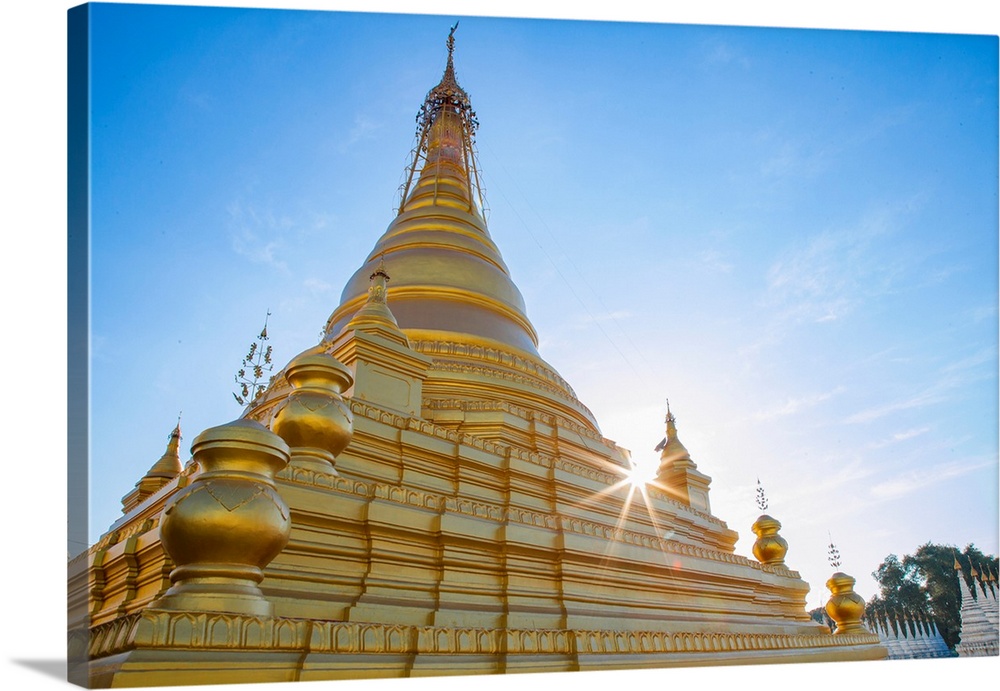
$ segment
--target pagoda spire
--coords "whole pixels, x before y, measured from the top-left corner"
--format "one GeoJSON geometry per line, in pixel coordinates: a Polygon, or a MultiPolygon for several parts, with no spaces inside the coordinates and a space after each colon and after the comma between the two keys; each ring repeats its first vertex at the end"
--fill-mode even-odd
{"type": "Polygon", "coordinates": [[[478,121],[468,93],[458,83],[455,66],[455,24],[448,35],[444,72],[437,83],[429,90],[416,116],[416,142],[406,172],[396,215],[344,289],[339,305],[328,318],[319,348],[328,348],[347,331],[364,332],[348,327],[353,318],[366,316],[373,308],[369,301],[372,278],[383,261],[393,279],[385,288],[392,315],[413,352],[448,361],[448,366],[429,370],[423,394],[426,401],[461,405],[502,404],[541,408],[547,413],[569,419],[599,434],[598,424],[567,383],[538,353],[538,336],[529,319],[523,298],[487,228],[475,146],[478,121]]]}
{"type": "Polygon", "coordinates": [[[408,340],[399,328],[398,324],[387,303],[388,284],[390,277],[386,269],[384,258],[380,257],[378,265],[369,277],[370,283],[367,300],[358,311],[345,326],[343,330],[377,331],[387,338],[408,347],[408,340]]]}
{"type": "Polygon", "coordinates": [[[180,419],[179,414],[177,424],[168,437],[167,448],[161,457],[154,463],[143,477],[136,484],[134,489],[122,498],[123,513],[129,512],[180,474],[182,470],[182,466],[179,454],[179,447],[181,438],[180,419]]]}
{"type": "Polygon", "coordinates": [[[467,211],[479,215],[484,203],[474,148],[476,131],[479,124],[468,94],[457,82],[454,65],[455,32],[458,26],[458,21],[450,30],[447,41],[448,57],[441,81],[429,91],[416,117],[418,143],[407,171],[407,176],[401,195],[399,213],[424,205],[428,202],[449,206],[464,206],[467,211]],[[419,177],[415,186],[414,177],[419,169],[419,177]]]}
{"type": "Polygon", "coordinates": [[[667,411],[665,419],[666,431],[666,435],[664,439],[657,448],[661,453],[661,466],[668,463],[684,462],[685,461],[694,465],[689,452],[679,439],[676,424],[676,419],[671,410],[669,404],[669,400],[666,401],[667,411]]]}
{"type": "Polygon", "coordinates": [[[666,418],[666,435],[662,443],[655,448],[661,452],[656,478],[658,483],[669,490],[672,497],[703,511],[710,512],[708,494],[711,478],[697,470],[697,466],[692,459],[689,452],[678,438],[676,419],[670,409],[668,399],[666,418]]]}
{"type": "Polygon", "coordinates": [[[164,453],[156,463],[150,468],[145,477],[149,479],[153,477],[171,479],[181,473],[182,467],[179,455],[179,446],[181,438],[180,419],[179,414],[177,423],[169,435],[167,447],[164,453]]]}

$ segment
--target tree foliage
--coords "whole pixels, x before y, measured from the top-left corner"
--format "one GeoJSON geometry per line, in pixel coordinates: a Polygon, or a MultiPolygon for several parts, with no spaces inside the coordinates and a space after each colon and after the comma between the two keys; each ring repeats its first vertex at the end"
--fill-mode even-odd
{"type": "Polygon", "coordinates": [[[954,567],[956,556],[962,569],[961,597],[974,597],[970,592],[970,565],[981,573],[985,566],[996,575],[998,567],[998,557],[984,554],[971,543],[961,553],[953,546],[928,543],[921,546],[911,555],[906,555],[901,559],[893,554],[888,555],[871,575],[880,584],[880,592],[867,603],[866,613],[870,618],[879,610],[921,612],[933,619],[946,644],[953,649],[961,641],[960,584],[954,567]]]}

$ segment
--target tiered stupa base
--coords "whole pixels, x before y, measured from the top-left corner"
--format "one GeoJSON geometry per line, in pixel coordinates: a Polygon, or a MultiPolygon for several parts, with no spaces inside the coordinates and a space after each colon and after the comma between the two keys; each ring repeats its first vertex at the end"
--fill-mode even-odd
{"type": "MultiPolygon", "coordinates": [[[[623,509],[628,488],[612,470],[592,449],[601,448],[598,435],[549,419],[534,428],[561,451],[559,458],[502,445],[353,399],[354,443],[336,461],[344,477],[288,466],[275,479],[294,519],[289,544],[267,568],[262,590],[275,609],[275,618],[191,612],[170,612],[148,607],[169,586],[155,519],[121,532],[90,553],[91,577],[137,585],[132,591],[92,590],[93,629],[87,642],[90,685],[109,686],[380,677],[873,659],[887,654],[874,634],[834,636],[804,614],[808,585],[784,565],[764,565],[731,552],[735,536],[719,519],[679,503],[657,489],[647,489],[656,524],[637,492],[628,510],[623,509]]],[[[604,441],[606,460],[618,449],[604,441]]]]}
{"type": "Polygon", "coordinates": [[[87,667],[92,687],[294,681],[529,672],[555,672],[736,664],[881,659],[886,652],[864,635],[706,633],[702,631],[662,631],[501,629],[392,625],[279,618],[258,618],[227,614],[191,614],[148,609],[94,629],[89,653],[97,658],[87,667]]]}

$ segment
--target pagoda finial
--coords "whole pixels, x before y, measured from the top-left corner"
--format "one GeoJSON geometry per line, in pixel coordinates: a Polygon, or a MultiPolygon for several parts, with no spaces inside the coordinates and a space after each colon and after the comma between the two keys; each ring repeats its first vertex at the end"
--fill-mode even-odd
{"type": "Polygon", "coordinates": [[[669,398],[666,402],[667,411],[665,419],[666,427],[664,439],[656,446],[655,451],[661,452],[661,467],[667,460],[679,460],[683,462],[691,463],[690,454],[679,439],[676,424],[676,418],[671,411],[669,403],[669,398]]]}
{"type": "Polygon", "coordinates": [[[168,437],[168,442],[166,450],[159,460],[151,467],[146,476],[148,478],[153,477],[170,478],[174,477],[180,472],[181,468],[179,453],[179,449],[181,437],[180,422],[180,416],[179,414],[177,424],[168,437]]]}
{"type": "Polygon", "coordinates": [[[768,507],[768,502],[763,488],[758,477],[757,479],[756,502],[758,507],[761,512],[765,512],[768,507]]]}
{"type": "Polygon", "coordinates": [[[828,547],[828,560],[831,566],[836,569],[841,566],[841,556],[839,551],[832,540],[832,536],[828,531],[828,535],[830,538],[830,543],[828,547]]]}
{"type": "MultiPolygon", "coordinates": [[[[385,254],[378,254],[378,265],[368,278],[368,280],[374,282],[377,277],[381,277],[383,281],[388,282],[389,280],[389,275],[385,268],[385,254]]],[[[385,300],[381,301],[385,303],[385,300]]]]}
{"type": "Polygon", "coordinates": [[[449,62],[451,61],[454,50],[455,43],[454,34],[457,29],[459,25],[459,21],[456,19],[456,23],[451,27],[447,41],[447,45],[448,51],[449,62]]]}
{"type": "Polygon", "coordinates": [[[667,427],[667,441],[675,440],[677,436],[676,423],[676,419],[670,410],[669,399],[666,399],[667,414],[665,420],[667,427]]]}
{"type": "Polygon", "coordinates": [[[454,68],[454,52],[455,44],[454,33],[458,26],[458,21],[451,29],[446,43],[448,52],[445,70],[441,80],[427,95],[425,102],[417,116],[418,132],[433,121],[440,110],[444,107],[463,114],[463,118],[467,121],[470,136],[474,137],[474,132],[478,125],[467,94],[458,84],[454,68]]]}
{"type": "Polygon", "coordinates": [[[366,331],[377,331],[386,337],[402,345],[408,346],[408,339],[399,328],[398,324],[387,303],[388,285],[390,278],[385,265],[384,256],[380,253],[378,264],[369,277],[368,297],[361,307],[344,327],[343,331],[357,330],[366,331]]]}
{"type": "Polygon", "coordinates": [[[269,382],[265,378],[265,372],[271,372],[273,367],[271,346],[264,346],[268,339],[267,328],[267,321],[271,314],[269,309],[266,314],[264,325],[256,341],[251,344],[249,351],[242,361],[241,368],[234,378],[240,389],[240,394],[234,393],[234,397],[240,405],[249,405],[257,401],[266,389],[269,382]]]}
{"type": "Polygon", "coordinates": [[[379,262],[375,270],[369,277],[370,282],[369,293],[369,302],[386,303],[387,283],[391,279],[385,268],[384,255],[379,254],[379,262]]]}
{"type": "Polygon", "coordinates": [[[181,435],[179,414],[177,424],[168,436],[168,441],[166,449],[162,455],[136,484],[134,489],[122,498],[123,512],[128,513],[182,472],[182,466],[179,454],[181,435]]]}

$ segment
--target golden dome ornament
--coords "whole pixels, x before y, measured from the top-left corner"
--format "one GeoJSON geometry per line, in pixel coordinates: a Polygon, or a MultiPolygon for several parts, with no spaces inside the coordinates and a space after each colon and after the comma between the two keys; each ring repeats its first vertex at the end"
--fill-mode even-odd
{"type": "MultiPolygon", "coordinates": [[[[768,564],[783,565],[788,548],[788,542],[778,534],[782,523],[763,512],[750,528],[757,537],[752,549],[755,558],[762,564],[768,564]]],[[[757,485],[757,505],[762,512],[766,511],[768,504],[764,491],[758,478],[757,485]]]]}
{"type": "Polygon", "coordinates": [[[868,632],[861,622],[865,609],[865,600],[852,589],[857,580],[842,572],[835,572],[826,583],[826,587],[831,591],[832,595],[825,607],[826,614],[837,624],[835,634],[839,635],[855,633],[864,633],[868,632]]]}
{"type": "Polygon", "coordinates": [[[265,599],[258,585],[263,579],[263,569],[287,544],[291,529],[290,510],[275,488],[274,475],[289,462],[289,447],[281,438],[253,420],[240,419],[202,432],[192,443],[193,458],[203,470],[190,485],[174,495],[165,507],[160,532],[163,547],[176,566],[169,575],[173,586],[152,606],[157,609],[221,612],[267,617],[273,615],[273,604],[265,599]]]}
{"type": "Polygon", "coordinates": [[[350,369],[329,354],[309,350],[293,359],[286,368],[285,375],[294,390],[278,405],[271,418],[270,428],[291,447],[291,466],[333,475],[337,475],[334,465],[336,456],[350,443],[353,433],[353,414],[341,394],[353,385],[354,379],[350,369]]]}
{"type": "MultiPolygon", "coordinates": [[[[825,606],[826,613],[836,624],[835,635],[845,635],[859,633],[869,633],[862,623],[866,604],[863,598],[853,590],[856,579],[845,573],[836,571],[825,584],[831,593],[831,597],[825,606]]],[[[828,558],[831,565],[835,569],[840,567],[840,553],[831,540],[828,552],[828,558]]]]}

